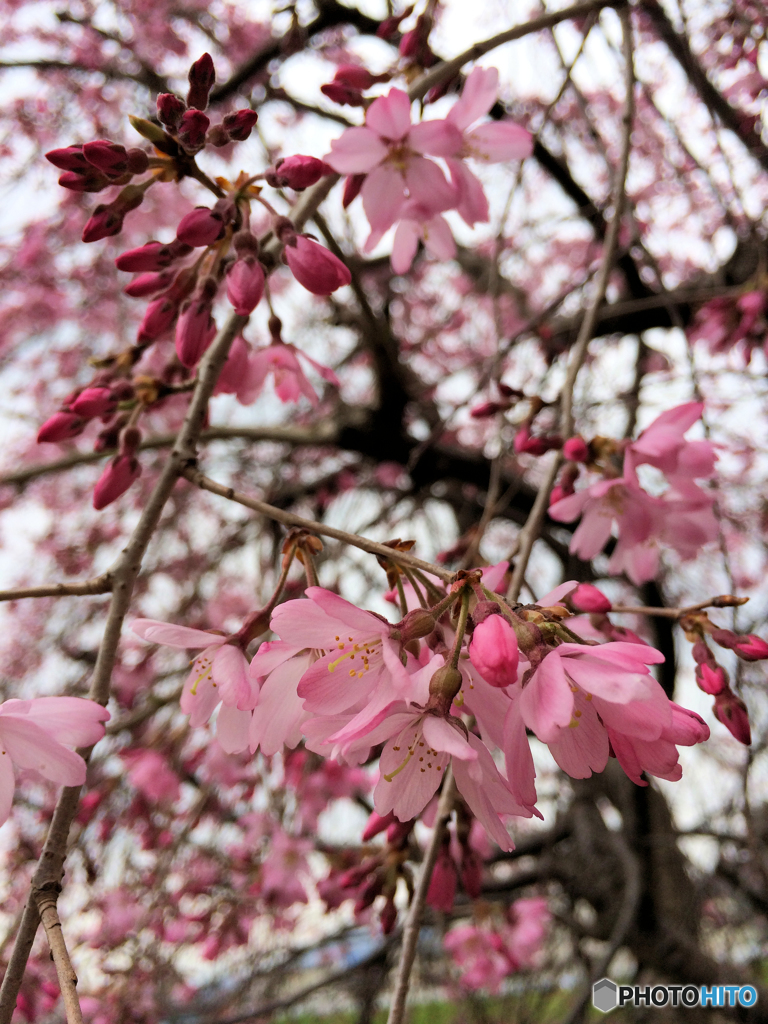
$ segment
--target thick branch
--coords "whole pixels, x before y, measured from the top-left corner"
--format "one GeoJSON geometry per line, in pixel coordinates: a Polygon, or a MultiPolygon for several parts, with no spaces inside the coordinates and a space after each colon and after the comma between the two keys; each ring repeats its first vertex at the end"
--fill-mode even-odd
{"type": "Polygon", "coordinates": [[[0,602],[12,601],[24,598],[34,598],[72,596],[82,596],[104,594],[111,592],[112,588],[112,577],[110,573],[105,573],[104,575],[80,582],[60,583],[0,591],[0,602]]]}

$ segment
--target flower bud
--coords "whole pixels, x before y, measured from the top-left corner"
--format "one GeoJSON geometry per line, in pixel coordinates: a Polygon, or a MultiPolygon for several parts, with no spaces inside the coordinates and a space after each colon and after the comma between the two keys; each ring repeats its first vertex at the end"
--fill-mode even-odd
{"type": "Polygon", "coordinates": [[[224,232],[224,221],[222,216],[218,211],[202,206],[194,209],[184,216],[179,223],[177,230],[177,239],[181,242],[192,247],[208,246],[220,238],[224,232]]]}
{"type": "Polygon", "coordinates": [[[131,455],[119,455],[110,461],[98,481],[94,489],[93,500],[93,507],[97,510],[101,510],[121,496],[135,481],[141,474],[141,467],[137,460],[131,455]]]}
{"type": "Polygon", "coordinates": [[[187,98],[187,106],[201,111],[206,108],[210,91],[215,81],[215,71],[212,58],[209,53],[205,53],[191,65],[188,76],[190,86],[187,98]]]}
{"type": "Polygon", "coordinates": [[[501,411],[504,411],[507,407],[495,401],[487,401],[471,409],[470,416],[476,419],[488,418],[501,411]]]}
{"type": "Polygon", "coordinates": [[[59,185],[75,192],[92,193],[101,191],[112,183],[109,178],[94,168],[81,172],[66,172],[58,178],[59,185]]]}
{"type": "Polygon", "coordinates": [[[112,204],[99,204],[93,214],[86,223],[82,235],[82,241],[86,243],[93,242],[119,233],[122,228],[124,217],[123,212],[112,204]]]}
{"type": "Polygon", "coordinates": [[[75,145],[52,150],[45,154],[46,159],[56,167],[65,171],[84,172],[88,170],[90,166],[83,153],[83,147],[79,145],[75,145]]]}
{"type": "Polygon", "coordinates": [[[231,267],[227,275],[227,298],[238,315],[248,315],[255,309],[263,296],[265,285],[265,272],[259,261],[251,256],[236,261],[231,267]]]}
{"type": "Polygon", "coordinates": [[[383,20],[379,25],[376,32],[377,37],[387,40],[391,38],[397,31],[401,22],[411,15],[413,11],[413,5],[409,5],[401,14],[391,16],[383,20]]]}
{"type": "Polygon", "coordinates": [[[458,880],[456,868],[448,844],[444,844],[441,849],[436,860],[427,893],[426,902],[435,909],[448,913],[452,912],[458,880]]]}
{"type": "Polygon", "coordinates": [[[366,68],[355,65],[341,65],[337,69],[334,75],[334,82],[340,82],[357,90],[364,91],[372,87],[377,80],[366,68]]]}
{"type": "Polygon", "coordinates": [[[475,627],[469,649],[470,660],[472,664],[486,682],[495,687],[504,688],[516,682],[519,657],[519,649],[515,632],[510,623],[501,614],[491,614],[475,627]]]}
{"type": "Polygon", "coordinates": [[[430,698],[435,697],[448,708],[462,687],[462,677],[460,671],[446,664],[437,670],[430,679],[429,690],[430,698]]]}
{"type": "Polygon", "coordinates": [[[172,128],[177,127],[182,117],[186,110],[186,106],[182,100],[170,93],[164,93],[157,96],[157,112],[158,118],[162,124],[172,128]]]}
{"type": "Polygon", "coordinates": [[[567,597],[574,610],[584,613],[606,613],[611,610],[612,604],[604,594],[591,584],[581,584],[567,597]]]}
{"type": "Polygon", "coordinates": [[[311,156],[294,155],[277,162],[273,171],[268,172],[266,176],[267,182],[274,187],[289,187],[295,190],[299,191],[313,185],[325,175],[334,172],[323,161],[311,156]]]}
{"type": "Polygon", "coordinates": [[[174,276],[174,271],[167,270],[160,273],[145,273],[139,275],[123,289],[124,293],[132,297],[143,297],[155,294],[165,289],[172,283],[174,276]]]}
{"type": "Polygon", "coordinates": [[[476,899],[480,897],[482,890],[482,862],[476,851],[467,846],[462,846],[461,879],[462,885],[469,899],[476,899]]]}
{"type": "Polygon", "coordinates": [[[71,405],[72,411],[78,415],[88,418],[103,416],[113,411],[117,404],[117,399],[108,387],[90,387],[82,391],[71,405]]]}
{"type": "Polygon", "coordinates": [[[585,463],[589,461],[589,448],[585,441],[579,436],[574,436],[566,440],[563,446],[563,455],[567,460],[579,463],[585,463]]]}
{"type": "Polygon", "coordinates": [[[422,608],[416,608],[407,613],[395,628],[400,633],[402,644],[428,636],[435,629],[435,618],[429,610],[422,608]]]}
{"type": "Polygon", "coordinates": [[[192,251],[192,247],[176,239],[170,244],[166,244],[155,241],[151,241],[142,246],[126,251],[115,259],[115,265],[120,270],[128,272],[138,272],[157,271],[169,266],[174,260],[186,255],[192,251]]]}
{"type": "Polygon", "coordinates": [[[176,318],[178,310],[178,303],[166,295],[155,300],[148,305],[138,330],[138,341],[142,343],[155,340],[171,328],[176,318]]]}
{"type": "Polygon", "coordinates": [[[725,689],[715,697],[714,712],[719,721],[726,727],[737,740],[747,746],[751,745],[751,733],[747,709],[743,701],[739,698],[729,689],[725,689]]]}
{"type": "Polygon", "coordinates": [[[258,119],[257,112],[248,108],[244,108],[235,112],[225,115],[222,121],[222,126],[227,133],[231,141],[238,142],[245,141],[250,135],[258,119]]]}
{"type": "Polygon", "coordinates": [[[366,178],[366,174],[354,174],[346,177],[343,192],[343,208],[347,209],[360,192],[366,178]]]}
{"type": "Polygon", "coordinates": [[[285,250],[285,258],[291,271],[298,282],[311,293],[318,295],[329,295],[338,288],[351,283],[351,275],[347,267],[334,255],[324,247],[304,236],[297,236],[293,245],[287,244],[285,250]]]}
{"type": "Polygon", "coordinates": [[[367,842],[388,828],[395,821],[394,814],[391,812],[384,816],[380,816],[374,810],[369,817],[362,835],[362,841],[367,842]]]}
{"type": "Polygon", "coordinates": [[[215,335],[216,327],[211,314],[212,302],[207,298],[196,297],[188,304],[179,317],[176,328],[175,345],[178,358],[185,367],[192,368],[197,364],[215,335]]]}
{"type": "Polygon", "coordinates": [[[149,166],[149,157],[145,151],[137,147],[131,147],[126,152],[128,168],[128,172],[132,174],[142,174],[148,170],[149,166]]]}
{"type": "Polygon", "coordinates": [[[734,648],[735,654],[743,660],[750,661],[756,661],[768,658],[768,643],[757,635],[752,634],[747,637],[740,637],[739,642],[734,648]]]}
{"type": "Polygon", "coordinates": [[[183,148],[192,154],[198,151],[205,145],[206,135],[211,122],[208,117],[198,109],[186,110],[181,119],[177,131],[177,136],[183,148]]]}
{"type": "Polygon", "coordinates": [[[393,931],[397,921],[397,910],[393,899],[389,898],[385,904],[380,914],[380,922],[383,935],[389,935],[393,931]]]}
{"type": "Polygon", "coordinates": [[[711,633],[713,641],[723,648],[733,650],[738,645],[742,638],[730,629],[713,629],[711,633]]]}
{"type": "Polygon", "coordinates": [[[364,106],[364,99],[360,91],[344,83],[334,81],[334,82],[323,84],[320,88],[322,93],[333,102],[341,105],[360,106],[364,106]]]}
{"type": "Polygon", "coordinates": [[[127,152],[125,147],[107,140],[97,140],[83,144],[83,155],[90,164],[110,177],[118,177],[128,170],[127,152]]]}
{"type": "Polygon", "coordinates": [[[68,411],[60,410],[43,423],[38,432],[37,443],[56,443],[76,436],[81,433],[85,426],[85,422],[80,416],[68,411]]]}
{"type": "Polygon", "coordinates": [[[217,148],[221,148],[231,143],[230,136],[222,124],[217,124],[210,127],[206,136],[206,144],[211,145],[217,148]]]}
{"type": "Polygon", "coordinates": [[[723,692],[728,685],[728,676],[724,668],[718,665],[711,666],[706,663],[701,663],[696,666],[695,674],[698,686],[702,691],[711,695],[717,695],[723,692]]]}

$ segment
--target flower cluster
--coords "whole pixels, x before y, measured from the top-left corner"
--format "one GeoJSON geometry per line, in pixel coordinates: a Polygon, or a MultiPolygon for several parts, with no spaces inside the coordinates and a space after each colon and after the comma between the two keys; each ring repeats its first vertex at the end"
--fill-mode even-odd
{"type": "MultiPolygon", "coordinates": [[[[378,894],[385,897],[387,927],[394,923],[394,892],[411,823],[428,807],[450,765],[470,822],[475,817],[502,850],[512,849],[506,819],[538,815],[534,765],[527,730],[548,746],[557,764],[576,779],[602,771],[614,755],[632,781],[645,786],[644,774],[676,781],[681,775],[677,747],[705,741],[710,732],[700,717],[670,701],[647,667],[664,661],[662,654],[640,641],[596,644],[581,640],[562,623],[569,611],[560,603],[577,585],[565,584],[533,606],[510,606],[493,592],[503,581],[507,562],[492,568],[462,573],[439,599],[432,583],[430,604],[417,581],[407,584],[414,606],[395,624],[318,586],[308,586],[305,598],[276,604],[268,624],[278,639],[263,642],[249,663],[247,644],[267,628],[266,613],[256,613],[238,634],[227,636],[139,619],[132,630],[147,640],[201,651],[183,688],[181,705],[195,727],[207,722],[217,708],[216,733],[224,750],[274,753],[302,742],[307,750],[352,765],[365,764],[379,748],[379,775],[373,794],[375,812],[365,836],[388,830],[388,849],[335,880],[332,890],[352,890],[362,912],[378,894]]],[[[439,859],[429,901],[445,907],[453,900],[458,873],[448,845],[439,859]]],[[[463,885],[474,896],[479,890],[479,869],[464,829],[458,836],[463,885]]]]}
{"type": "Polygon", "coordinates": [[[713,509],[714,495],[694,482],[713,475],[716,455],[711,441],[687,441],[683,435],[701,416],[704,404],[692,401],[663,413],[634,441],[624,443],[596,437],[589,444],[579,437],[567,439],[563,451],[569,461],[551,497],[549,515],[559,522],[569,522],[582,517],[571,541],[570,551],[585,561],[594,558],[607,543],[616,523],[616,543],[609,564],[609,572],[616,574],[624,572],[633,583],[639,584],[651,579],[658,573],[660,547],[669,546],[684,559],[695,558],[702,546],[717,539],[718,525],[713,509]],[[664,475],[668,486],[661,495],[652,495],[642,486],[638,468],[650,465],[664,475]],[[582,465],[600,474],[600,479],[576,493],[574,488],[582,465]],[[618,467],[623,456],[623,469],[618,467]]]}

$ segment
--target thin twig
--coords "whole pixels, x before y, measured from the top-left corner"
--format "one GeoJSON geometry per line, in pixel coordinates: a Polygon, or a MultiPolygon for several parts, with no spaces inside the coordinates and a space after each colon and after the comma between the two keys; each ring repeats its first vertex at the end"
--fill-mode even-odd
{"type": "Polygon", "coordinates": [[[62,996],[67,1024],[84,1024],[76,988],[78,979],[71,962],[63,934],[61,922],[57,910],[57,898],[61,886],[57,884],[49,884],[34,892],[39,915],[47,936],[51,953],[55,966],[62,996]]]}
{"type": "Polygon", "coordinates": [[[110,573],[106,573],[100,576],[82,582],[59,583],[11,589],[0,591],[0,602],[12,601],[24,598],[34,598],[72,596],[81,596],[106,594],[112,591],[112,578],[110,573]]]}
{"type": "Polygon", "coordinates": [[[201,489],[228,499],[251,509],[289,527],[303,528],[317,534],[335,539],[375,555],[384,557],[399,564],[430,573],[447,582],[453,579],[454,573],[444,568],[422,560],[409,554],[345,531],[297,515],[269,504],[238,491],[231,487],[219,484],[195,468],[190,467],[183,472],[185,478],[201,489]]]}
{"type": "Polygon", "coordinates": [[[388,1015],[387,1024],[402,1024],[404,1015],[412,968],[415,959],[422,916],[433,871],[453,807],[455,795],[455,784],[453,774],[449,765],[446,771],[433,832],[427,850],[403,931],[403,939],[394,992],[388,1015]]]}
{"type": "MultiPolygon", "coordinates": [[[[612,199],[613,213],[606,236],[604,252],[593,298],[586,312],[573,348],[561,393],[560,432],[563,439],[572,436],[574,422],[573,411],[574,386],[594,331],[599,308],[604,298],[617,249],[625,197],[625,187],[631,149],[631,140],[634,109],[634,71],[631,17],[627,7],[619,11],[622,23],[625,66],[625,97],[620,165],[614,183],[612,199]]],[[[540,533],[548,506],[549,497],[562,461],[562,454],[557,451],[540,487],[528,518],[518,537],[518,554],[507,594],[507,600],[516,601],[520,593],[533,546],[540,533]]]]}

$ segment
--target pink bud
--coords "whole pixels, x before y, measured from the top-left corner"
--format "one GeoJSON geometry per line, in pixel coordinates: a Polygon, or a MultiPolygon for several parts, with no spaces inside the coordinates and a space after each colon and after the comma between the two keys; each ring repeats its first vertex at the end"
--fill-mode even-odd
{"type": "Polygon", "coordinates": [[[174,323],[178,310],[178,304],[166,296],[162,296],[149,304],[139,327],[138,334],[139,342],[153,341],[167,331],[174,323]]]}
{"type": "Polygon", "coordinates": [[[107,140],[96,140],[83,145],[83,154],[89,164],[111,177],[118,177],[128,171],[128,161],[126,147],[107,140]]]}
{"type": "Polygon", "coordinates": [[[75,192],[92,193],[101,191],[112,183],[110,179],[94,168],[83,172],[68,171],[59,177],[58,181],[59,185],[75,192]]]}
{"type": "Polygon", "coordinates": [[[516,634],[509,622],[501,615],[491,615],[475,627],[469,649],[470,661],[479,674],[492,686],[502,688],[512,685],[516,680],[519,657],[519,650],[516,634]]]}
{"type": "Polygon", "coordinates": [[[216,329],[211,313],[211,300],[194,298],[179,317],[176,328],[175,345],[178,358],[184,366],[191,368],[197,364],[215,335],[216,329]]]}
{"type": "Polygon", "coordinates": [[[757,636],[752,634],[745,638],[740,638],[739,643],[733,648],[737,656],[747,661],[756,661],[768,658],[768,642],[757,636]]]}
{"type": "Polygon", "coordinates": [[[145,273],[138,276],[123,289],[124,293],[132,297],[143,297],[155,294],[165,289],[172,283],[174,276],[174,272],[169,270],[158,273],[145,273]]]}
{"type": "Polygon", "coordinates": [[[182,100],[170,93],[164,93],[157,96],[157,108],[158,118],[163,125],[174,128],[178,125],[187,107],[182,100]]]}
{"type": "Polygon", "coordinates": [[[452,911],[455,898],[457,883],[457,871],[448,845],[444,845],[438,855],[433,871],[426,899],[427,903],[435,909],[448,913],[452,911]]]}
{"type": "Polygon", "coordinates": [[[488,401],[473,408],[470,413],[471,417],[477,419],[488,418],[505,409],[505,406],[493,401],[488,401]]]}
{"type": "Polygon", "coordinates": [[[204,146],[207,132],[211,122],[208,117],[198,109],[186,110],[181,119],[177,131],[178,140],[188,152],[196,152],[204,146]]]}
{"type": "Polygon", "coordinates": [[[141,272],[161,270],[169,266],[178,259],[182,258],[192,252],[192,247],[175,238],[169,245],[153,241],[131,250],[126,251],[116,258],[115,263],[118,269],[129,272],[141,272]]]}
{"type": "Polygon", "coordinates": [[[333,173],[332,169],[321,160],[311,156],[295,155],[278,161],[273,172],[267,174],[267,182],[274,187],[282,187],[287,186],[295,190],[302,190],[316,183],[320,178],[329,173],[333,173]]]}
{"type": "Polygon", "coordinates": [[[362,94],[360,91],[340,82],[333,82],[324,84],[320,88],[322,93],[326,96],[333,102],[341,105],[360,106],[364,106],[364,102],[362,94]]]}
{"type": "Polygon", "coordinates": [[[213,394],[225,393],[237,395],[248,375],[250,347],[239,334],[233,341],[226,361],[222,369],[213,394]]]}
{"type": "Polygon", "coordinates": [[[45,154],[46,159],[59,169],[66,171],[84,171],[88,170],[90,166],[84,155],[82,146],[71,146],[52,150],[45,154]]]}
{"type": "Polygon", "coordinates": [[[93,500],[93,507],[97,510],[101,510],[121,496],[141,474],[141,467],[137,460],[131,455],[119,455],[110,461],[98,481],[94,489],[93,500]]]}
{"type": "Polygon", "coordinates": [[[54,443],[74,437],[81,433],[85,426],[85,420],[71,412],[65,411],[58,411],[41,426],[38,432],[37,443],[54,443]]]}
{"type": "Polygon", "coordinates": [[[366,68],[354,65],[342,65],[337,68],[334,77],[334,82],[338,82],[351,87],[357,90],[363,91],[369,89],[377,80],[366,68]]]}
{"type": "Polygon", "coordinates": [[[101,203],[96,209],[85,225],[82,235],[82,242],[89,243],[118,234],[122,228],[124,216],[124,211],[112,204],[105,205],[101,203]]]}
{"type": "Polygon", "coordinates": [[[712,667],[706,663],[702,663],[697,665],[695,674],[698,686],[702,691],[711,695],[717,695],[723,692],[726,688],[728,684],[728,678],[724,669],[718,665],[712,667]]]}
{"type": "Polygon", "coordinates": [[[370,816],[362,835],[362,841],[367,842],[386,829],[393,823],[395,819],[393,813],[391,812],[384,816],[380,816],[374,811],[370,816]]]}
{"type": "Polygon", "coordinates": [[[258,119],[257,112],[248,108],[244,108],[235,112],[225,115],[222,122],[222,126],[227,133],[230,140],[236,142],[245,141],[250,135],[258,119]]]}
{"type": "Polygon", "coordinates": [[[177,227],[177,239],[187,245],[194,247],[207,246],[221,238],[224,232],[224,225],[221,213],[202,206],[194,209],[184,216],[177,227]]]}
{"type": "Polygon", "coordinates": [[[86,418],[91,418],[101,416],[113,411],[117,403],[117,399],[109,388],[103,387],[90,387],[81,392],[71,405],[73,412],[86,418]]]}
{"type": "Polygon", "coordinates": [[[389,935],[393,931],[397,921],[397,910],[393,900],[390,897],[385,904],[380,914],[380,922],[383,935],[389,935]]]}
{"type": "Polygon", "coordinates": [[[376,32],[377,37],[387,40],[397,31],[401,22],[412,14],[414,8],[412,4],[400,14],[388,17],[381,22],[376,32]]]}
{"type": "Polygon", "coordinates": [[[287,245],[285,249],[285,258],[291,271],[298,282],[310,292],[317,295],[326,295],[351,282],[351,275],[347,267],[327,249],[305,236],[296,236],[295,245],[287,245]]]}
{"type": "Polygon", "coordinates": [[[731,733],[737,740],[747,746],[751,744],[751,733],[747,709],[743,701],[734,694],[729,688],[716,695],[713,710],[718,719],[731,733]]]}
{"type": "Polygon", "coordinates": [[[265,276],[263,268],[259,261],[252,257],[238,260],[232,265],[227,276],[227,296],[236,313],[240,315],[248,315],[255,309],[263,296],[265,284],[265,276]]]}
{"type": "Polygon", "coordinates": [[[586,463],[589,459],[589,448],[585,441],[579,436],[575,436],[567,439],[563,446],[563,452],[564,456],[567,460],[579,463],[586,463]]]}
{"type": "Polygon", "coordinates": [[[722,629],[718,628],[711,632],[712,639],[721,647],[732,650],[736,648],[743,638],[738,635],[733,631],[728,629],[722,629]]]}
{"type": "Polygon", "coordinates": [[[462,847],[461,876],[462,885],[467,895],[472,899],[476,899],[480,897],[482,890],[482,862],[476,851],[468,847],[462,847]]]}
{"type": "Polygon", "coordinates": [[[206,108],[210,91],[215,81],[215,71],[213,61],[209,53],[205,53],[191,65],[188,75],[190,86],[187,98],[187,106],[201,111],[206,108]]]}
{"type": "Polygon", "coordinates": [[[586,613],[605,613],[610,611],[612,607],[611,603],[606,596],[591,584],[580,584],[569,596],[570,602],[575,610],[586,613]]]}
{"type": "Polygon", "coordinates": [[[672,714],[672,732],[674,736],[674,743],[679,745],[692,746],[698,743],[706,741],[710,735],[710,729],[699,715],[670,701],[670,707],[672,714]]]}
{"type": "Polygon", "coordinates": [[[366,174],[356,174],[346,177],[343,192],[343,208],[347,209],[360,192],[366,178],[366,174]]]}

